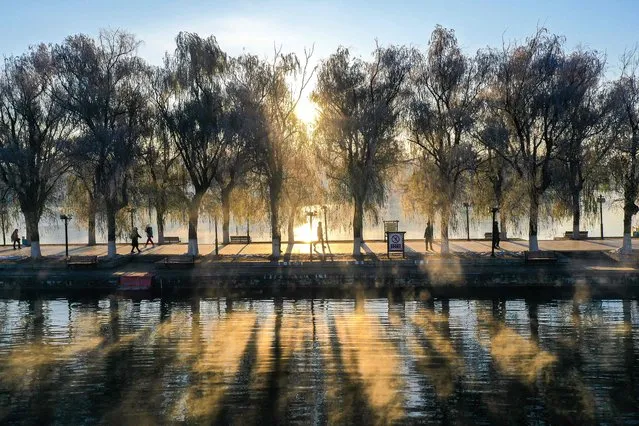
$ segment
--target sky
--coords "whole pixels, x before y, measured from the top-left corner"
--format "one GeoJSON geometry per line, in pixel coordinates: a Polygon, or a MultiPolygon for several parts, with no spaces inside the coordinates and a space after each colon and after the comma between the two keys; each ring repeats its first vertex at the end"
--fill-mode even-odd
{"type": "MultiPolygon", "coordinates": [[[[258,1],[115,0],[102,2],[85,0],[32,1],[0,0],[0,56],[20,55],[31,45],[39,43],[60,43],[70,34],[83,33],[95,36],[101,28],[124,29],[135,34],[143,43],[138,53],[150,63],[159,65],[165,52],[174,50],[174,38],[179,31],[192,31],[204,36],[215,35],[222,48],[234,56],[245,51],[263,56],[272,54],[274,46],[301,54],[305,48],[315,47],[313,59],[316,63],[329,55],[342,45],[363,56],[369,55],[378,40],[380,44],[407,44],[424,50],[432,31],[437,24],[454,29],[462,48],[469,54],[487,46],[498,47],[504,42],[524,39],[541,26],[566,37],[566,45],[570,48],[581,46],[600,51],[608,57],[608,78],[616,76],[620,54],[638,44],[637,19],[639,15],[639,0],[612,0],[604,1],[582,0],[491,0],[353,1],[347,2],[334,0],[258,1]]],[[[303,100],[298,113],[304,119],[311,119],[313,107],[308,100],[303,100]]],[[[618,208],[610,219],[620,229],[618,208]]]]}

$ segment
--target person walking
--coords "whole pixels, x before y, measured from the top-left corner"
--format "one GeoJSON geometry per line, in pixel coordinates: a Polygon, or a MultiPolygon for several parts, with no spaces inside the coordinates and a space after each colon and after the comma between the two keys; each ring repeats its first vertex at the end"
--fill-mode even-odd
{"type": "Polygon", "coordinates": [[[138,232],[138,228],[134,227],[131,234],[132,245],[131,254],[133,254],[135,249],[139,254],[141,251],[139,248],[139,238],[141,238],[141,236],[138,232]]]}
{"type": "Polygon", "coordinates": [[[499,249],[500,249],[500,241],[499,228],[498,221],[494,221],[493,223],[492,234],[492,248],[499,249]]]}
{"type": "Polygon", "coordinates": [[[19,235],[18,229],[16,228],[11,235],[11,240],[13,244],[13,249],[16,250],[16,242],[18,246],[17,249],[21,249],[21,243],[19,235]]]}
{"type": "Polygon", "coordinates": [[[426,248],[426,252],[431,250],[434,251],[434,249],[432,245],[433,237],[433,227],[430,221],[431,220],[428,220],[424,234],[425,244],[426,248]],[[430,249],[429,248],[430,245],[430,249]]]}
{"type": "Polygon", "coordinates": [[[323,232],[323,229],[321,221],[318,222],[317,231],[317,239],[318,240],[313,243],[313,248],[315,252],[317,252],[316,245],[316,244],[321,242],[322,246],[322,253],[324,256],[325,252],[325,244],[323,232]]]}
{"type": "Polygon", "coordinates": [[[148,224],[145,229],[145,231],[147,238],[145,245],[145,249],[150,242],[152,245],[152,247],[154,247],[153,236],[153,232],[152,228],[150,224],[148,224]]]}

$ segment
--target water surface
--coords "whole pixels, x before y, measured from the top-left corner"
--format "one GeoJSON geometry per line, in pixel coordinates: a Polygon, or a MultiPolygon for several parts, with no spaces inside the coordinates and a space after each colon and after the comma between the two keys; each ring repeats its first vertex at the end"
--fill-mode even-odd
{"type": "Polygon", "coordinates": [[[478,424],[639,423],[638,305],[636,300],[544,301],[522,300],[412,300],[362,299],[245,299],[211,298],[138,300],[107,298],[92,300],[0,300],[0,423],[37,424],[84,424],[107,423],[132,424],[201,423],[236,424],[478,424]]]}

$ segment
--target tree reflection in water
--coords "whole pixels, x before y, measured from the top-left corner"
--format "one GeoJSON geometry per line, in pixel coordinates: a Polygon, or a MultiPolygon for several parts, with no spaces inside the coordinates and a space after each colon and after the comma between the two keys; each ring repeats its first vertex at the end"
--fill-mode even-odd
{"type": "Polygon", "coordinates": [[[638,309],[636,300],[533,300],[403,300],[362,297],[320,300],[204,298],[139,300],[108,298],[97,300],[0,300],[0,421],[22,423],[79,423],[112,422],[128,424],[188,422],[229,424],[312,423],[322,424],[459,423],[562,423],[639,422],[637,402],[637,329],[638,309]]]}

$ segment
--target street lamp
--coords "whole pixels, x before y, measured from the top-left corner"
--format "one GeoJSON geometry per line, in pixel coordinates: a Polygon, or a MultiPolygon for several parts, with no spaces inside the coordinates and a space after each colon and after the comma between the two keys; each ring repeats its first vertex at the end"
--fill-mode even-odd
{"type": "Polygon", "coordinates": [[[68,221],[72,219],[72,216],[64,214],[60,214],[60,219],[64,221],[65,229],[65,251],[67,259],[69,257],[68,240],[68,221]]]}
{"type": "Polygon", "coordinates": [[[325,240],[328,244],[328,234],[327,215],[327,207],[328,206],[324,205],[320,208],[322,208],[324,215],[324,226],[325,240]]]}
{"type": "Polygon", "coordinates": [[[602,204],[606,201],[604,197],[601,195],[599,195],[597,199],[600,205],[600,237],[602,241],[604,239],[603,222],[602,204]]]}
{"type": "MultiPolygon", "coordinates": [[[[492,221],[491,225],[494,229],[494,224],[496,220],[496,215],[499,210],[499,208],[498,207],[494,207],[491,209],[492,215],[492,221]]],[[[493,243],[491,241],[491,257],[495,257],[494,248],[495,248],[493,243]]],[[[496,237],[494,234],[492,237],[492,241],[494,241],[496,237]]]]}
{"type": "Polygon", "coordinates": [[[314,211],[309,211],[305,214],[309,217],[309,231],[310,229],[309,236],[309,247],[310,259],[312,262],[313,252],[312,247],[313,243],[312,238],[312,227],[313,217],[317,215],[318,214],[314,211]]]}
{"type": "Polygon", "coordinates": [[[470,205],[468,202],[464,202],[463,205],[465,207],[466,211],[466,223],[467,237],[467,241],[470,241],[469,230],[469,209],[470,205]]]}

